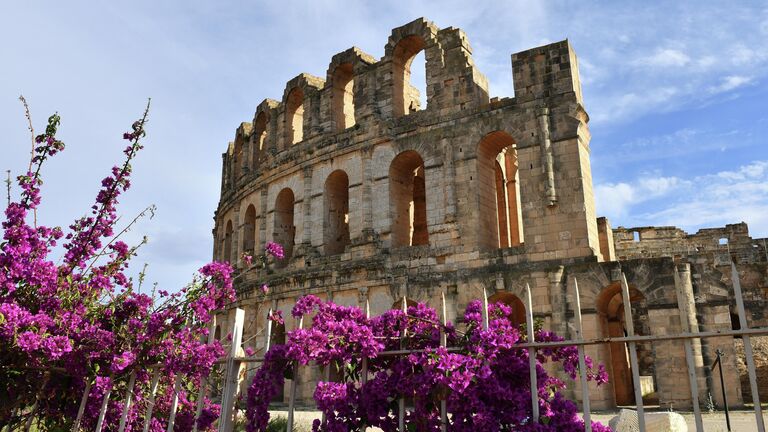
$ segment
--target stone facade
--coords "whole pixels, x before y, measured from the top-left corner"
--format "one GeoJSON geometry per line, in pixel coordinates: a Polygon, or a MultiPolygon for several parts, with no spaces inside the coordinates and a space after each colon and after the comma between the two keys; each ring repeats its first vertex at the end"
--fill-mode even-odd
{"type": "MultiPolygon", "coordinates": [[[[521,321],[522,293],[526,283],[531,285],[535,314],[553,331],[572,337],[574,278],[578,278],[586,338],[625,334],[619,282],[622,270],[631,285],[636,334],[665,334],[682,331],[678,295],[689,302],[691,326],[703,330],[731,328],[732,298],[727,264],[729,255],[738,261],[753,325],[765,325],[766,258],[764,245],[749,238],[745,224],[688,235],[674,228],[611,229],[608,220],[596,216],[590,162],[588,116],[583,105],[576,56],[568,40],[512,54],[515,98],[490,98],[486,78],[475,68],[466,35],[457,28],[441,29],[422,18],[393,30],[379,61],[354,47],[332,57],[325,79],[302,74],[288,81],[280,101],[266,99],[257,108],[253,121],[241,124],[223,157],[221,199],[215,215],[214,259],[231,262],[237,269],[238,306],[247,309],[244,341],[256,348],[262,347],[266,312],[270,307],[289,311],[297,297],[310,293],[348,305],[370,304],[372,314],[380,314],[406,298],[436,306],[445,292],[451,318],[458,320],[469,301],[480,297],[485,288],[493,298],[514,305],[515,320],[521,321]],[[284,244],[288,258],[267,272],[247,268],[240,258],[244,252],[260,251],[268,240],[284,244]],[[420,106],[418,90],[409,81],[413,57],[423,50],[426,60],[426,106],[420,106]],[[260,295],[260,283],[270,284],[269,295],[260,295]]],[[[670,342],[640,345],[640,373],[655,386],[660,404],[690,405],[682,344],[670,342]]],[[[587,353],[608,366],[613,382],[592,392],[593,407],[604,408],[627,403],[633,391],[624,345],[589,347],[587,353]]],[[[710,364],[716,347],[733,354],[733,342],[724,338],[699,343],[697,364],[710,364]]],[[[300,376],[299,398],[308,401],[321,372],[308,369],[300,376]]],[[[726,368],[733,404],[741,403],[735,366],[726,368]]],[[[701,367],[702,396],[720,385],[701,367]]],[[[279,343],[286,329],[280,328],[274,338],[279,343]]],[[[227,314],[221,315],[220,325],[227,326],[227,314]]],[[[725,360],[736,365],[732,355],[725,360]]]]}

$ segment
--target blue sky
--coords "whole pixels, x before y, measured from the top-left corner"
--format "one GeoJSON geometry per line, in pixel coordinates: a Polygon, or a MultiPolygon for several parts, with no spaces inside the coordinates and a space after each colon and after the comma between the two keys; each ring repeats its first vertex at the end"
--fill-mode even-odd
{"type": "Polygon", "coordinates": [[[213,215],[219,195],[221,155],[239,122],[252,120],[255,107],[265,98],[279,99],[288,80],[303,71],[324,77],[331,56],[355,45],[379,59],[391,30],[422,15],[442,27],[460,27],[468,34],[477,66],[489,77],[491,96],[512,96],[510,54],[569,37],[579,57],[585,104],[591,118],[593,175],[599,214],[608,216],[614,226],[676,225],[688,230],[746,221],[754,238],[768,235],[768,2],[681,1],[677,2],[441,1],[437,2],[327,1],[236,2],[187,0],[114,2],[58,1],[4,2],[0,7],[0,168],[18,174],[28,159],[29,137],[18,96],[23,93],[30,103],[36,127],[41,130],[48,115],[57,110],[64,118],[60,135],[69,146],[47,166],[41,222],[65,226],[89,208],[100,180],[119,159],[124,144],[119,137],[140,114],[148,96],[154,98],[145,149],[136,161],[134,187],[122,200],[121,211],[127,221],[150,203],[159,206],[155,218],[142,221],[127,239],[137,242],[145,233],[151,239],[133,265],[136,271],[147,261],[150,280],[172,290],[185,284],[194,270],[211,258],[213,215]]]}

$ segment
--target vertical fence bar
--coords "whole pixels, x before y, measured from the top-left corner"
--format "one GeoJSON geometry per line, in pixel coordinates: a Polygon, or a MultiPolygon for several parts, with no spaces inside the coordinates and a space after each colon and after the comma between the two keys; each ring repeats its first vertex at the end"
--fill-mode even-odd
{"type": "MultiPolygon", "coordinates": [[[[639,375],[636,342],[629,342],[630,360],[638,419],[638,425],[641,432],[645,432],[645,426],[644,409],[642,397],[642,392],[639,375]]],[[[629,289],[625,274],[622,272],[621,277],[622,299],[624,307],[625,323],[626,331],[628,336],[634,336],[634,327],[632,315],[632,309],[630,300],[629,289]]]]}
{"type": "Polygon", "coordinates": [[[272,307],[270,308],[267,315],[266,327],[265,344],[264,355],[268,352],[271,346],[271,339],[273,324],[271,317],[273,313],[272,307]]]}
{"type": "MultiPolygon", "coordinates": [[[[585,357],[585,350],[583,345],[578,345],[580,380],[582,391],[582,404],[583,418],[585,425],[585,432],[591,432],[591,418],[590,399],[587,378],[587,373],[585,357]]],[[[574,277],[573,281],[574,285],[575,305],[575,326],[576,340],[580,341],[584,340],[583,333],[583,327],[581,311],[580,296],[577,279],[574,277]]]]}
{"type": "Polygon", "coordinates": [[[150,386],[149,396],[147,404],[148,406],[147,410],[145,414],[145,419],[144,423],[143,432],[148,432],[150,427],[155,401],[157,389],[160,377],[160,374],[158,370],[155,370],[152,375],[150,386]]]}
{"type": "MultiPolygon", "coordinates": [[[[295,403],[297,382],[299,373],[299,363],[294,361],[293,367],[294,365],[293,376],[291,382],[289,398],[289,404],[287,418],[286,432],[293,432],[294,419],[295,403]]],[[[303,328],[303,322],[304,320],[303,317],[299,320],[298,325],[299,329],[303,328]]]]}
{"type": "Polygon", "coordinates": [[[131,408],[133,395],[133,391],[135,384],[136,377],[136,373],[134,370],[130,375],[124,403],[123,410],[120,421],[119,426],[118,432],[123,432],[125,429],[127,418],[131,408]]]}
{"type": "MultiPolygon", "coordinates": [[[[750,383],[758,432],[765,432],[765,428],[759,395],[751,340],[748,335],[743,335],[742,337],[750,383]]],[[[738,271],[734,262],[731,262],[732,274],[732,280],[739,318],[740,327],[743,331],[749,329],[747,321],[738,271]]]]}
{"type": "MultiPolygon", "coordinates": [[[[368,382],[368,361],[367,357],[362,358],[361,373],[361,383],[364,385],[368,382]]],[[[370,306],[368,298],[366,298],[365,305],[365,313],[366,319],[370,319],[370,306]]]]}
{"type": "MultiPolygon", "coordinates": [[[[531,395],[532,417],[533,423],[539,423],[539,418],[538,389],[537,379],[536,356],[536,352],[535,348],[528,348],[529,360],[529,368],[531,395]]],[[[529,284],[526,284],[526,290],[525,294],[526,304],[526,318],[528,342],[531,343],[535,342],[534,329],[532,296],[529,284]]]]}
{"type": "MultiPolygon", "coordinates": [[[[440,347],[447,348],[447,335],[444,328],[447,326],[447,316],[445,296],[444,290],[441,294],[441,311],[442,325],[440,329],[440,347]]],[[[447,408],[447,393],[440,402],[441,422],[441,432],[447,432],[448,423],[447,408]]]]}
{"type": "Polygon", "coordinates": [[[95,432],[101,432],[103,428],[105,418],[109,400],[113,386],[114,373],[109,375],[110,384],[103,398],[95,430],[95,432]]]}
{"type": "MultiPolygon", "coordinates": [[[[398,425],[399,431],[405,431],[405,400],[404,396],[401,396],[398,401],[398,425]]],[[[404,295],[402,302],[402,310],[406,317],[406,329],[407,327],[407,296],[404,295]]],[[[405,339],[407,335],[407,330],[403,330],[401,335],[400,346],[401,350],[405,348],[405,339]]]]}
{"type": "Polygon", "coordinates": [[[224,389],[221,406],[221,413],[218,432],[231,432],[233,429],[236,411],[235,405],[239,388],[239,374],[241,362],[236,360],[242,341],[242,336],[244,325],[244,317],[245,313],[243,309],[237,308],[235,311],[235,316],[232,333],[232,338],[230,352],[227,359],[225,376],[224,389]]]}
{"type": "Polygon", "coordinates": [[[488,305],[488,299],[487,292],[485,288],[483,288],[482,309],[481,314],[482,312],[483,328],[485,330],[487,330],[489,326],[488,305]]]}
{"type": "MultiPolygon", "coordinates": [[[[204,402],[208,394],[208,381],[210,373],[209,371],[209,375],[202,378],[201,381],[196,403],[196,408],[193,427],[192,431],[197,432],[198,428],[197,424],[203,409],[204,402]]],[[[207,340],[207,344],[210,345],[214,342],[215,336],[216,316],[214,315],[211,320],[207,340]]]]}
{"type": "Polygon", "coordinates": [[[85,389],[79,407],[77,416],[72,429],[73,432],[77,432],[79,431],[82,420],[92,384],[87,380],[85,389]]]}
{"type": "MultiPolygon", "coordinates": [[[[683,339],[684,345],[688,374],[690,388],[696,428],[697,432],[702,432],[704,431],[699,402],[698,385],[698,381],[694,359],[692,343],[691,339],[683,339]]],[[[684,291],[680,274],[675,266],[674,273],[674,279],[677,295],[677,299],[678,305],[682,312],[681,317],[681,328],[684,333],[690,333],[692,329],[690,318],[692,312],[690,309],[691,306],[688,297],[684,291]]]]}
{"type": "Polygon", "coordinates": [[[173,432],[175,424],[176,415],[178,406],[179,393],[181,388],[182,380],[181,375],[176,375],[174,382],[173,393],[171,403],[167,428],[165,432],[173,432]]]}

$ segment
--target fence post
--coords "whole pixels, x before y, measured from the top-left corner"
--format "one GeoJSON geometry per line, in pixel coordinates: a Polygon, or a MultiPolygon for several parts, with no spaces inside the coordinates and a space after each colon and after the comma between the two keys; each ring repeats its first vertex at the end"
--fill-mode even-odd
{"type": "MultiPolygon", "coordinates": [[[[638,425],[641,432],[645,432],[645,426],[644,411],[638,365],[636,342],[631,341],[628,343],[630,354],[630,360],[638,418],[638,425]]],[[[626,331],[628,336],[634,336],[634,328],[628,283],[625,275],[622,271],[621,276],[621,285],[622,299],[624,306],[625,323],[626,331]]]]}
{"type": "Polygon", "coordinates": [[[79,432],[80,426],[89,395],[92,385],[90,381],[86,378],[86,386],[79,407],[77,416],[72,429],[73,432],[79,432]]]}
{"type": "MultiPolygon", "coordinates": [[[[404,421],[405,417],[405,401],[404,396],[401,396],[398,401],[398,432],[405,432],[405,425],[404,421]]],[[[406,329],[408,320],[407,317],[407,299],[404,294],[402,302],[402,310],[406,317],[406,329]]],[[[407,330],[404,330],[401,335],[400,346],[401,350],[405,348],[405,339],[407,335],[407,330]]]]}
{"type": "Polygon", "coordinates": [[[174,380],[173,392],[170,410],[168,423],[167,427],[166,432],[173,432],[178,405],[179,393],[182,382],[181,381],[181,376],[177,375],[174,380]]]}
{"type": "MultiPolygon", "coordinates": [[[[364,386],[367,382],[368,378],[368,361],[367,357],[362,358],[361,373],[361,382],[364,386]]],[[[370,319],[370,306],[368,298],[366,298],[365,305],[365,313],[366,319],[370,319]]]]}
{"type": "MultiPolygon", "coordinates": [[[[529,362],[530,387],[531,391],[532,417],[533,423],[539,423],[539,417],[538,392],[536,360],[536,349],[531,347],[532,348],[528,348],[529,362]]],[[[525,295],[526,301],[526,319],[528,343],[535,343],[533,314],[532,307],[533,309],[530,287],[527,282],[525,295]]]]}
{"type": "Polygon", "coordinates": [[[102,401],[102,402],[95,430],[95,432],[101,432],[103,427],[109,400],[113,385],[114,374],[111,373],[109,376],[110,383],[102,401]]]}
{"type": "MultiPolygon", "coordinates": [[[[297,382],[299,371],[299,364],[296,360],[294,363],[293,377],[291,381],[288,412],[287,419],[286,432],[293,432],[294,417],[295,403],[297,382]]],[[[304,317],[301,317],[298,323],[298,329],[303,328],[304,317]]]]}
{"type": "MultiPolygon", "coordinates": [[[[196,403],[196,408],[193,427],[192,431],[197,432],[198,428],[198,421],[202,413],[203,405],[208,393],[208,376],[206,376],[201,379],[200,387],[196,403]]],[[[213,314],[209,327],[209,331],[207,339],[207,344],[212,345],[215,339],[216,316],[213,314]]]]}
{"type": "Polygon", "coordinates": [[[240,346],[242,342],[242,335],[244,324],[244,310],[238,307],[235,311],[235,316],[232,333],[232,338],[230,350],[227,360],[225,372],[224,390],[222,398],[221,413],[218,432],[232,432],[234,424],[234,418],[236,414],[236,409],[235,405],[239,388],[239,379],[240,361],[236,360],[240,346]]]}
{"type": "Polygon", "coordinates": [[[150,385],[150,391],[149,395],[147,412],[145,414],[145,418],[143,432],[148,432],[150,427],[153,410],[154,409],[156,393],[160,377],[159,371],[155,370],[153,373],[150,385]]]}
{"type": "MultiPolygon", "coordinates": [[[[691,339],[684,339],[684,344],[688,373],[689,383],[691,392],[695,423],[697,432],[703,432],[704,430],[699,403],[698,386],[698,380],[693,353],[693,348],[691,339]]],[[[691,314],[695,319],[695,311],[691,310],[691,303],[695,301],[692,297],[692,290],[687,294],[683,286],[684,281],[681,279],[681,275],[675,266],[674,273],[674,280],[676,289],[678,305],[682,311],[681,316],[681,328],[684,333],[690,333],[695,329],[691,322],[691,314]]],[[[689,278],[690,274],[687,272],[682,276],[689,278]]]]}
{"type": "MultiPolygon", "coordinates": [[[[752,347],[750,337],[746,334],[742,336],[745,352],[746,362],[752,394],[752,399],[755,413],[758,432],[765,432],[765,428],[759,395],[752,347]]],[[[741,330],[746,330],[749,328],[746,318],[745,310],[739,276],[735,263],[731,260],[732,276],[732,280],[741,330]]]]}
{"type": "MultiPolygon", "coordinates": [[[[580,376],[580,381],[582,389],[582,404],[583,418],[585,426],[585,432],[592,432],[591,421],[590,399],[587,378],[585,355],[585,350],[583,345],[578,345],[578,356],[580,376]]],[[[584,341],[580,299],[580,294],[577,280],[574,276],[573,282],[574,284],[575,306],[575,336],[577,341],[584,341]]]]}
{"type": "Polygon", "coordinates": [[[130,375],[130,376],[126,393],[125,400],[123,407],[123,411],[120,420],[118,432],[123,432],[125,429],[127,418],[131,408],[133,395],[133,390],[135,385],[136,373],[134,370],[130,375]]]}

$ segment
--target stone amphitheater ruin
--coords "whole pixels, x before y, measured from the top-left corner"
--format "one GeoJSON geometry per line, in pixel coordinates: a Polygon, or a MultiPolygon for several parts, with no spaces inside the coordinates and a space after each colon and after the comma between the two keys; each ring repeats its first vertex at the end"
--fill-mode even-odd
{"type": "MultiPolygon", "coordinates": [[[[481,296],[483,287],[497,300],[513,306],[513,321],[522,322],[525,308],[520,299],[526,283],[531,285],[535,314],[547,328],[569,338],[574,314],[573,279],[578,279],[586,338],[625,335],[619,280],[623,270],[631,288],[636,335],[659,335],[682,332],[676,291],[679,287],[691,306],[694,331],[729,329],[736,325],[729,264],[734,258],[741,276],[751,326],[767,326],[768,273],[765,240],[752,240],[744,223],[703,230],[691,235],[673,227],[611,228],[607,219],[596,215],[590,161],[588,115],[583,104],[576,54],[567,40],[512,54],[514,97],[490,97],[486,77],[475,67],[466,35],[458,28],[441,29],[421,18],[392,31],[380,61],[354,47],[333,56],[324,79],[303,73],[288,81],[280,101],[266,99],[258,105],[252,122],[242,122],[223,156],[221,198],[215,215],[214,258],[236,266],[238,300],[232,307],[246,308],[245,344],[260,349],[267,308],[290,309],[298,297],[310,293],[347,305],[369,304],[374,316],[407,299],[436,307],[444,292],[452,320],[459,321],[468,302],[481,296]],[[241,260],[242,253],[262,250],[267,240],[284,244],[287,258],[269,272],[250,269],[241,260]],[[426,61],[426,106],[421,106],[419,91],[410,81],[413,57],[423,51],[426,61]],[[269,295],[260,295],[260,283],[270,285],[269,295]]],[[[638,348],[644,393],[664,407],[687,408],[691,403],[683,344],[673,341],[640,344],[638,348]]],[[[591,391],[592,406],[597,409],[633,404],[633,386],[624,343],[588,347],[587,353],[607,366],[612,382],[591,391]]],[[[712,364],[717,348],[725,352],[728,401],[735,406],[743,403],[733,337],[720,337],[693,343],[698,366],[712,364]]],[[[719,378],[706,367],[698,367],[700,399],[720,401],[719,378]]],[[[309,403],[321,370],[308,368],[300,376],[298,400],[309,403]]],[[[295,323],[289,321],[272,336],[279,344],[295,323]]],[[[220,328],[226,329],[234,309],[220,317],[220,328]]],[[[576,383],[570,396],[578,401],[580,394],[576,383]]]]}

